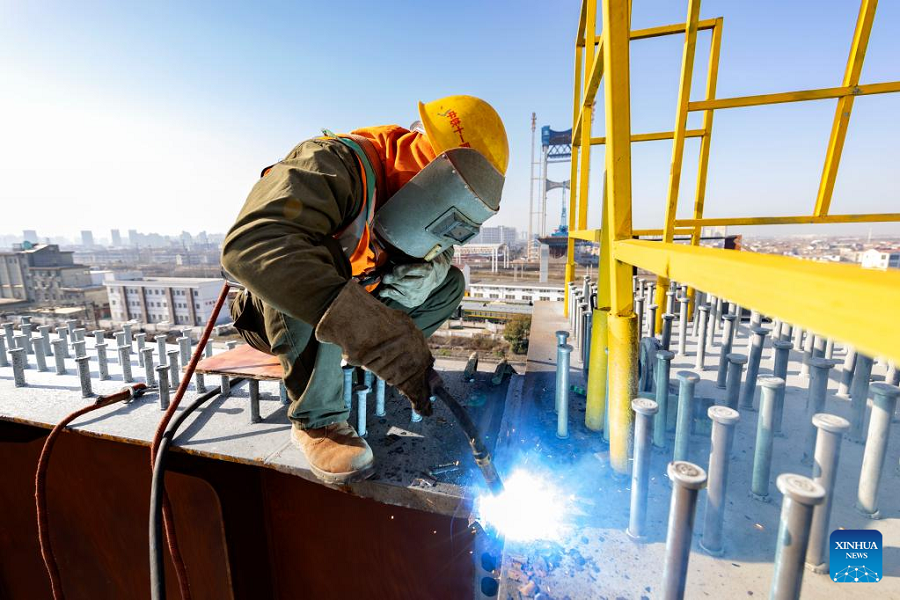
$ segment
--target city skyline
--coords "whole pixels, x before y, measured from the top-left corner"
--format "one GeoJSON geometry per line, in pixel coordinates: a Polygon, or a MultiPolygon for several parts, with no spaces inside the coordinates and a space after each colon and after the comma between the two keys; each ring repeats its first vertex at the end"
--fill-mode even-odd
{"type": "MultiPolygon", "coordinates": [[[[384,41],[381,33],[413,20],[419,26],[404,28],[404,48],[430,48],[432,30],[447,23],[417,3],[399,2],[375,10],[362,2],[356,9],[316,4],[316,20],[305,19],[312,5],[278,6],[276,10],[166,3],[142,6],[93,5],[85,7],[53,2],[10,6],[0,27],[0,49],[6,56],[0,93],[0,203],[14,232],[33,225],[50,235],[92,228],[104,231],[136,221],[164,234],[186,229],[227,230],[262,168],[280,159],[299,141],[319,134],[322,126],[337,131],[384,123],[407,125],[417,118],[415,102],[461,92],[482,96],[497,107],[509,132],[511,157],[503,203],[495,224],[527,229],[531,112],[537,112],[537,125],[565,131],[571,122],[572,44],[579,3],[455,4],[453,20],[468,27],[467,44],[455,46],[451,63],[478,67],[433,69],[449,59],[439,52],[408,52],[384,41]],[[356,29],[373,54],[362,59],[350,49],[330,46],[325,60],[306,60],[311,48],[325,41],[322,31],[356,29]],[[367,72],[364,103],[356,75],[362,67],[367,72]],[[502,44],[494,43],[500,27],[515,32],[502,44]],[[65,155],[64,161],[46,161],[49,150],[65,155]]],[[[716,115],[706,207],[708,217],[809,213],[813,204],[835,104],[828,101],[726,111],[716,115]]],[[[701,18],[725,16],[718,97],[832,86],[840,82],[858,6],[843,2],[743,3],[710,0],[703,5],[701,18]]],[[[852,117],[833,204],[833,213],[897,212],[900,171],[896,171],[899,98],[887,95],[860,97],[852,117]]],[[[633,132],[672,130],[682,41],[672,36],[632,45],[633,132]]],[[[658,142],[633,145],[634,227],[660,226],[672,143],[658,142]]],[[[871,36],[862,79],[867,82],[895,79],[900,40],[890,33],[900,25],[900,4],[882,5],[871,36]]],[[[684,20],[684,6],[662,0],[649,0],[634,7],[634,29],[684,20]]],[[[693,198],[697,141],[688,139],[678,216],[688,216],[693,198]]],[[[595,149],[588,225],[598,227],[602,148],[595,149]]],[[[699,34],[693,97],[703,96],[709,33],[699,34]]],[[[829,226],[824,231],[867,233],[900,232],[898,223],[829,226]]],[[[800,225],[735,229],[739,233],[802,232],[800,225]]],[[[550,193],[548,225],[559,219],[559,192],[550,193]]],[[[548,174],[554,180],[568,179],[568,165],[555,165],[548,174]]],[[[593,134],[603,135],[601,98],[593,134]]]]}

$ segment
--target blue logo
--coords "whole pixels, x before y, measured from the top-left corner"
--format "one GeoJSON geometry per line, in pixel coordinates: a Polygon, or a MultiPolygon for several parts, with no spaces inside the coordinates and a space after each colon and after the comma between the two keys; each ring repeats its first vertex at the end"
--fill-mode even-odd
{"type": "Polygon", "coordinates": [[[881,580],[883,574],[882,549],[882,534],[876,530],[836,530],[831,533],[830,540],[830,554],[829,559],[830,575],[833,581],[843,583],[870,582],[877,582],[881,580]]]}

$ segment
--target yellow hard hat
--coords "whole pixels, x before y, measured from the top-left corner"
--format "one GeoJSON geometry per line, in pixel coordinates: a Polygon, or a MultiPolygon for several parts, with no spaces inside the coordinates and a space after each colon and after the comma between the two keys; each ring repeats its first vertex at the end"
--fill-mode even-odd
{"type": "Polygon", "coordinates": [[[505,175],[509,157],[508,141],[504,126],[498,114],[490,104],[478,98],[466,95],[454,95],[435,100],[426,104],[418,102],[419,114],[427,136],[436,154],[440,154],[449,149],[461,147],[467,147],[480,151],[500,173],[505,175]]]}

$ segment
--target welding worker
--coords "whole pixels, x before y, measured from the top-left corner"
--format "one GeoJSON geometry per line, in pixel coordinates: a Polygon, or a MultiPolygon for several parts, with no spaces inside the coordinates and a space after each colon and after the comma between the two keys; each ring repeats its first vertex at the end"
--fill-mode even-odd
{"type": "Polygon", "coordinates": [[[250,193],[223,245],[223,268],[245,286],[230,305],[235,326],[252,347],[278,357],[288,398],[292,440],[304,453],[313,473],[327,483],[341,484],[364,479],[373,473],[373,453],[348,422],[349,408],[344,403],[342,361],[369,370],[407,397],[418,414],[432,413],[428,375],[434,362],[426,340],[458,307],[464,292],[464,276],[451,263],[454,246],[472,239],[486,219],[497,211],[508,158],[508,142],[501,118],[487,102],[470,96],[450,96],[419,106],[420,123],[408,130],[396,125],[357,129],[350,134],[331,134],[301,142],[280,162],[266,169],[250,193]]]}

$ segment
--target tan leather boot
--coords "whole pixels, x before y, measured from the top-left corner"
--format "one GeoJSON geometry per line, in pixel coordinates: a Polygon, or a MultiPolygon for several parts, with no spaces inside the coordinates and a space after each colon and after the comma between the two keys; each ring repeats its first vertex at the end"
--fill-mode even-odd
{"type": "Polygon", "coordinates": [[[370,447],[345,420],[322,428],[303,430],[297,427],[292,427],[291,439],[304,453],[314,474],[326,483],[340,485],[363,480],[374,474],[374,457],[370,447]]]}

